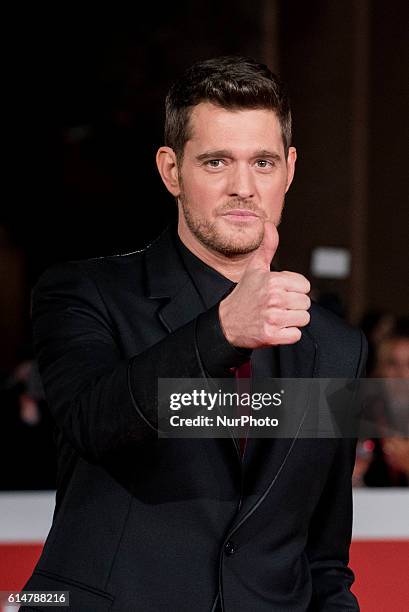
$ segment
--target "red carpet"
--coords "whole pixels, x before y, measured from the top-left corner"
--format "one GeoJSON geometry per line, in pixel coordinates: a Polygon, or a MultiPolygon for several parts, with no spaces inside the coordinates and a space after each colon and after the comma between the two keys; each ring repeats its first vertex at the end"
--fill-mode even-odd
{"type": "MultiPolygon", "coordinates": [[[[356,575],[356,581],[353,589],[359,600],[362,612],[404,612],[409,609],[409,582],[408,578],[409,560],[409,541],[354,541],[351,548],[351,565],[356,575]]],[[[0,590],[20,590],[30,575],[34,566],[40,555],[42,548],[42,544],[0,544],[0,590]]]]}
{"type": "Polygon", "coordinates": [[[0,590],[20,590],[31,574],[34,567],[41,553],[43,545],[42,543],[36,544],[0,544],[0,590]]]}
{"type": "Polygon", "coordinates": [[[359,600],[362,612],[406,612],[409,608],[409,541],[354,541],[351,547],[350,564],[354,571],[356,576],[353,590],[359,600]]]}

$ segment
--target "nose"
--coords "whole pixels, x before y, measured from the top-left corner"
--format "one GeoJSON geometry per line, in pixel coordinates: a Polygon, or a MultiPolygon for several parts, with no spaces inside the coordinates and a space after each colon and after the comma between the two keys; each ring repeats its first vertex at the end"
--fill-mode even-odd
{"type": "Polygon", "coordinates": [[[253,197],[255,192],[254,178],[250,168],[247,163],[245,164],[237,164],[231,171],[229,186],[229,197],[238,197],[244,199],[253,197]]]}

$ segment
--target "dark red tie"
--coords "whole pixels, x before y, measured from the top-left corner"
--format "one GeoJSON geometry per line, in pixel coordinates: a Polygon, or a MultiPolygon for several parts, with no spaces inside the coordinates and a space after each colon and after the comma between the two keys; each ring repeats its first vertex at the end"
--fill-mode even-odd
{"type": "MultiPolygon", "coordinates": [[[[239,399],[242,393],[251,393],[251,362],[249,361],[243,364],[239,367],[235,369],[236,385],[239,396],[239,399]]],[[[238,410],[238,416],[246,415],[250,415],[250,406],[246,405],[242,405],[239,401],[238,410]]],[[[247,440],[247,436],[245,437],[239,437],[239,443],[240,455],[242,459],[243,457],[246,446],[247,440]]]]}

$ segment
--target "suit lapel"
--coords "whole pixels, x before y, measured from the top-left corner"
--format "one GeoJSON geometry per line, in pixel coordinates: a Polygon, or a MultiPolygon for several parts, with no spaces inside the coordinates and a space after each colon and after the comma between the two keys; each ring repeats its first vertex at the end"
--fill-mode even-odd
{"type": "Polygon", "coordinates": [[[317,347],[307,328],[303,330],[300,341],[292,345],[283,345],[279,347],[279,366],[281,378],[311,378],[316,376],[316,369],[317,365],[316,356],[317,347]]]}
{"type": "Polygon", "coordinates": [[[186,324],[205,310],[195,288],[189,281],[179,291],[169,302],[162,307],[158,313],[158,317],[169,332],[171,332],[186,324]]]}
{"type": "Polygon", "coordinates": [[[149,298],[162,301],[157,313],[158,318],[168,332],[172,332],[186,324],[204,311],[204,306],[185,268],[175,245],[172,235],[172,228],[168,227],[148,249],[145,256],[146,265],[147,293],[149,298]]]}
{"type": "MultiPolygon", "coordinates": [[[[243,503],[233,530],[235,529],[255,511],[268,495],[291,453],[296,439],[296,438],[270,438],[248,439],[243,465],[244,491],[243,503]]],[[[316,375],[316,346],[308,331],[303,330],[302,337],[299,342],[293,345],[284,345],[279,347],[279,369],[281,378],[310,378],[316,375]]],[[[299,423],[301,427],[305,415],[308,410],[308,403],[307,403],[299,423]]]]}
{"type": "MultiPolygon", "coordinates": [[[[169,227],[151,245],[146,252],[146,266],[147,294],[150,299],[161,301],[161,305],[157,312],[158,319],[168,332],[171,333],[195,318],[205,310],[203,303],[183,263],[173,239],[172,232],[177,230],[169,227]]],[[[211,463],[215,466],[216,473],[221,474],[226,469],[224,463],[228,460],[231,473],[236,479],[240,465],[233,437],[223,438],[206,439],[204,447],[211,463]]],[[[204,440],[197,439],[198,444],[202,444],[204,440]]]]}

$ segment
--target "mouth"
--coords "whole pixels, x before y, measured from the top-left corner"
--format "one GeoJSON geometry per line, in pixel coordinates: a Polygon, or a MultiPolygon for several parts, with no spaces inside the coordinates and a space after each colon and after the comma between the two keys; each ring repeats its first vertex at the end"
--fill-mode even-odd
{"type": "Polygon", "coordinates": [[[222,214],[223,217],[226,217],[232,220],[246,221],[260,217],[253,211],[248,209],[232,209],[222,214]]]}

